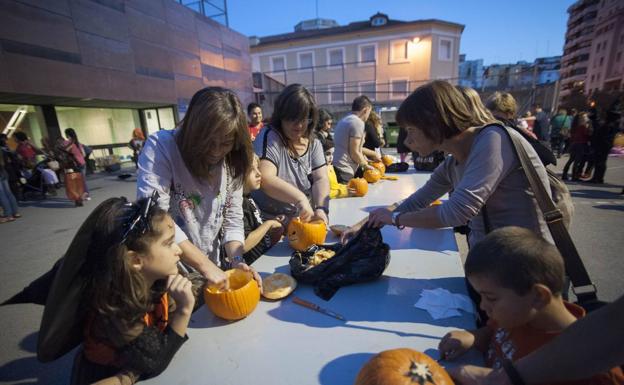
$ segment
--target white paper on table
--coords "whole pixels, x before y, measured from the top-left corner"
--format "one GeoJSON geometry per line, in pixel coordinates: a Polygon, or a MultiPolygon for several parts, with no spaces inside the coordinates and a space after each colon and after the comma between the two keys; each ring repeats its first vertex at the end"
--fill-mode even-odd
{"type": "Polygon", "coordinates": [[[460,310],[473,314],[475,313],[474,307],[471,300],[466,295],[454,293],[442,288],[436,288],[438,289],[429,290],[425,289],[421,291],[421,296],[414,306],[427,311],[433,319],[440,319],[461,316],[460,310]]]}

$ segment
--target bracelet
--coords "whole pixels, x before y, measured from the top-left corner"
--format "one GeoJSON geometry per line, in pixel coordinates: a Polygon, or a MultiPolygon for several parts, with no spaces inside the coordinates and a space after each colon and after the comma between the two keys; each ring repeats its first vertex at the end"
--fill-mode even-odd
{"type": "Polygon", "coordinates": [[[315,206],[314,210],[319,210],[319,209],[325,212],[326,215],[329,215],[329,211],[328,207],[324,206],[315,206]]]}
{"type": "Polygon", "coordinates": [[[526,384],[520,375],[520,374],[514,366],[510,360],[507,360],[503,361],[503,368],[505,371],[510,380],[513,385],[526,385],[526,384]]]}

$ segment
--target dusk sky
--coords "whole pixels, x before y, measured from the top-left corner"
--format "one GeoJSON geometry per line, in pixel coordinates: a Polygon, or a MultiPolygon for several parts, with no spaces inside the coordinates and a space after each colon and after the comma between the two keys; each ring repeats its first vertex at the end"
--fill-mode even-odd
{"type": "MultiPolygon", "coordinates": [[[[537,57],[562,55],[567,18],[567,8],[575,2],[571,0],[491,0],[318,0],[318,17],[334,19],[342,26],[351,22],[366,20],[378,11],[385,13],[392,19],[408,21],[433,18],[466,25],[461,38],[460,53],[465,53],[468,60],[483,58],[485,64],[504,63],[514,63],[520,60],[532,61],[537,57]]],[[[266,36],[294,31],[294,27],[299,21],[316,17],[316,0],[228,0],[229,19],[231,28],[246,35],[266,36]]]]}

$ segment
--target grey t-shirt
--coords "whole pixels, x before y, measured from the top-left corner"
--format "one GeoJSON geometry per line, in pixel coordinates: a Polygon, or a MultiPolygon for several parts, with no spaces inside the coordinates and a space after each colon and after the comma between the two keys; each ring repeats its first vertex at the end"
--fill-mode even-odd
{"type": "MultiPolygon", "coordinates": [[[[486,201],[491,230],[506,226],[518,226],[530,229],[550,242],[554,243],[517,157],[510,139],[500,126],[494,125],[485,127],[474,140],[467,160],[462,164],[458,164],[453,156],[449,156],[435,170],[426,184],[401,203],[396,210],[400,212],[416,211],[426,207],[445,193],[453,190],[448,201],[441,205],[438,210],[440,221],[446,226],[450,227],[463,225],[470,221],[469,243],[473,245],[485,236],[485,227],[481,210],[486,201]]],[[[521,140],[541,180],[550,192],[550,187],[546,170],[533,148],[525,139],[521,140]]],[[[514,130],[509,130],[511,135],[522,137],[514,130]]]]}
{"type": "MultiPolygon", "coordinates": [[[[277,169],[277,176],[281,179],[293,185],[303,192],[306,196],[311,197],[312,183],[312,172],[317,169],[326,165],[326,162],[321,143],[317,138],[311,139],[306,152],[297,158],[293,158],[289,153],[287,145],[278,132],[269,126],[264,128],[258,135],[253,143],[255,152],[261,160],[264,159],[269,161],[275,165],[277,169]]],[[[266,211],[267,206],[271,200],[276,201],[259,189],[252,194],[254,200],[262,211],[266,211]]]]}
{"type": "Polygon", "coordinates": [[[358,168],[359,164],[351,158],[349,150],[350,139],[353,137],[362,139],[360,142],[360,151],[364,144],[365,126],[364,122],[357,116],[353,114],[350,114],[340,120],[334,130],[334,141],[335,149],[333,161],[332,163],[335,169],[336,169],[346,176],[353,177],[358,168]]]}

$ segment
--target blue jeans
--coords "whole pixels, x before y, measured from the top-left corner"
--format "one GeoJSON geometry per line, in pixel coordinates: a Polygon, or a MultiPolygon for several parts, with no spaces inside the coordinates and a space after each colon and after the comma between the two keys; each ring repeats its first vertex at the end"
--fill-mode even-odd
{"type": "Polygon", "coordinates": [[[3,208],[4,212],[4,216],[11,217],[18,213],[18,207],[17,202],[12,192],[8,183],[8,178],[0,178],[0,203],[3,208]]]}

